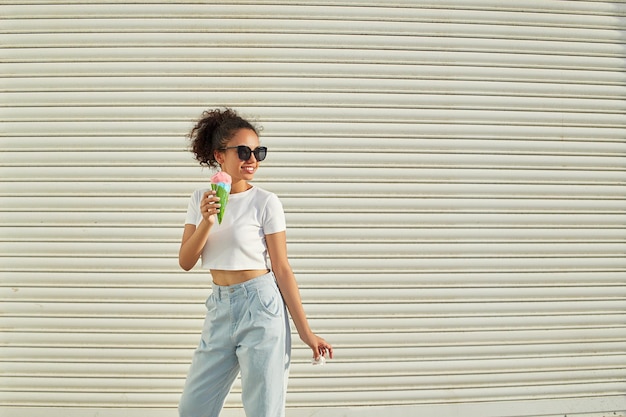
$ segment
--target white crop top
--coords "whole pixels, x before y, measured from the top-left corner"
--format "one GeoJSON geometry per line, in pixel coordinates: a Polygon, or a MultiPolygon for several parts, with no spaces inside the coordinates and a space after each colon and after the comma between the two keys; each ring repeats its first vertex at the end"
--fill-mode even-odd
{"type": "MultiPolygon", "coordinates": [[[[270,261],[268,256],[265,235],[286,231],[286,223],[282,204],[276,195],[272,193],[257,187],[253,187],[245,192],[230,194],[221,225],[216,221],[209,233],[208,238],[201,255],[202,267],[206,269],[232,270],[271,269],[270,261]]],[[[186,218],[186,224],[198,225],[202,219],[200,211],[201,198],[208,189],[198,189],[192,195],[188,207],[186,218]]]]}

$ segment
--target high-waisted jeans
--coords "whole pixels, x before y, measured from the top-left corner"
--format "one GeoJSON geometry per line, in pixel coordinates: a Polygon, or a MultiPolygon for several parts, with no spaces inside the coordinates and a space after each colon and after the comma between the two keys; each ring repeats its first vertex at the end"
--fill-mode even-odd
{"type": "Polygon", "coordinates": [[[213,284],[213,291],[206,302],[207,312],[200,342],[194,354],[179,406],[180,417],[217,417],[237,376],[241,371],[242,401],[247,417],[283,417],[285,412],[285,398],[290,361],[291,337],[287,311],[276,282],[272,272],[242,283],[230,286],[220,286],[213,284]]]}

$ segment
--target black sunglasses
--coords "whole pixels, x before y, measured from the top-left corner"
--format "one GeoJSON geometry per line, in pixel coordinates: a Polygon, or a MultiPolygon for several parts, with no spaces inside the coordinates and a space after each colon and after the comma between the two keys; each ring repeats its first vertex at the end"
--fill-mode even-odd
{"type": "Polygon", "coordinates": [[[244,161],[248,161],[253,153],[257,161],[262,161],[266,158],[267,154],[267,147],[262,146],[252,150],[248,146],[242,145],[238,145],[240,146],[235,146],[222,148],[222,150],[237,149],[237,153],[240,160],[244,161]]]}

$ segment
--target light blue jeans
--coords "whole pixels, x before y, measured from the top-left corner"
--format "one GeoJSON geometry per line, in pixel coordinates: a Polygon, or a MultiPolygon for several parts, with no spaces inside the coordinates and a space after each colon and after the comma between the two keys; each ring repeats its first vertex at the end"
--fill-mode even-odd
{"type": "Polygon", "coordinates": [[[206,302],[207,311],[200,343],[194,354],[179,406],[179,416],[184,417],[218,417],[227,396],[237,376],[241,372],[243,406],[247,417],[283,417],[285,413],[285,399],[290,361],[291,337],[287,311],[272,272],[234,286],[220,286],[213,284],[213,291],[206,302]]]}

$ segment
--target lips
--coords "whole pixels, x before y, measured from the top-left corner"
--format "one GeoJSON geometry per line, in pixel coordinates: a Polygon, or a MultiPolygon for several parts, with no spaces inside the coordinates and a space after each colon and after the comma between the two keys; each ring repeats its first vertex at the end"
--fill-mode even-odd
{"type": "Polygon", "coordinates": [[[245,173],[249,174],[253,174],[255,171],[257,169],[253,166],[243,166],[242,169],[245,173]]]}

